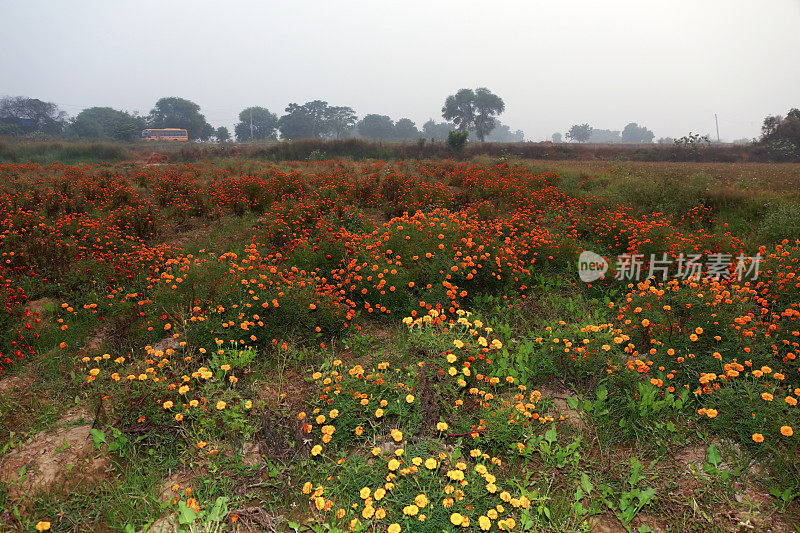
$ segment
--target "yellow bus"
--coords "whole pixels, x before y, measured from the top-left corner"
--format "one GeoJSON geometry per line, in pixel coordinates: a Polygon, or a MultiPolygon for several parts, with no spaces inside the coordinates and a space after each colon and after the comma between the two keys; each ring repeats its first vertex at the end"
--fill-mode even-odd
{"type": "Polygon", "coordinates": [[[164,129],[146,129],[142,131],[141,136],[142,140],[149,141],[188,141],[188,133],[186,129],[166,128],[164,129]]]}

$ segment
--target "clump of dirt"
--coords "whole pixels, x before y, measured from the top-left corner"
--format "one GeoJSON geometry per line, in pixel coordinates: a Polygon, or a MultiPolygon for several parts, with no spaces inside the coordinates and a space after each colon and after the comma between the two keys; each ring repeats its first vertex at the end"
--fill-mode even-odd
{"type": "Polygon", "coordinates": [[[29,385],[33,382],[33,372],[29,369],[21,374],[13,375],[0,378],[0,396],[14,393],[21,390],[27,389],[29,385]]]}
{"type": "Polygon", "coordinates": [[[110,479],[111,462],[108,456],[100,453],[95,449],[90,431],[92,426],[84,422],[85,412],[73,412],[62,418],[53,429],[37,433],[24,443],[6,455],[0,464],[0,480],[6,485],[11,499],[24,499],[41,492],[65,492],[79,485],[97,484],[110,479]]]}
{"type": "Polygon", "coordinates": [[[581,431],[586,429],[587,425],[581,414],[581,411],[570,408],[567,399],[570,398],[577,400],[575,393],[557,382],[548,386],[538,387],[538,389],[541,393],[543,398],[547,398],[552,400],[558,416],[563,418],[570,425],[576,429],[581,431]]]}

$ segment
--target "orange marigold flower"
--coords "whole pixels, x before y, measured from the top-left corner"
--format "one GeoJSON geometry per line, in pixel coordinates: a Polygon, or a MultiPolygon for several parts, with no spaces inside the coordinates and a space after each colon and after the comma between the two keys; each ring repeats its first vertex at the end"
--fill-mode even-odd
{"type": "Polygon", "coordinates": [[[790,426],[785,425],[780,428],[780,430],[781,434],[787,437],[791,437],[793,434],[793,428],[790,426]]]}

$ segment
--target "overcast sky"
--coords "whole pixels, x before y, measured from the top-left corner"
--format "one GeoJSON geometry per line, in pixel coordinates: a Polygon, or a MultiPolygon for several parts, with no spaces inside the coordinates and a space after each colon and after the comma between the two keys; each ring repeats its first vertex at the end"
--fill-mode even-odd
{"type": "Polygon", "coordinates": [[[487,87],[504,99],[507,108],[500,120],[538,141],[584,121],[597,128],[621,130],[629,121],[647,126],[658,136],[683,136],[690,131],[715,135],[714,114],[718,114],[722,139],[758,137],[763,118],[800,105],[800,0],[619,0],[377,1],[214,1],[192,0],[126,1],[0,0],[0,95],[23,95],[54,102],[72,116],[89,106],[107,106],[146,114],[160,96],[179,96],[197,102],[211,125],[232,127],[243,107],[260,104],[280,116],[288,103],[322,99],[333,105],[350,105],[359,116],[372,113],[411,118],[419,126],[430,117],[440,121],[444,97],[464,87],[487,87]]]}

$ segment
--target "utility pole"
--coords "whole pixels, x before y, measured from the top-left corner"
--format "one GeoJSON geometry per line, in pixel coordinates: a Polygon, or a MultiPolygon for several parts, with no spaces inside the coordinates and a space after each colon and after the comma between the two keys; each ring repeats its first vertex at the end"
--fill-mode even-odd
{"type": "Polygon", "coordinates": [[[716,129],[718,141],[719,143],[720,141],[719,129],[717,115],[715,112],[715,119],[716,129]]]}
{"type": "Polygon", "coordinates": [[[253,138],[253,126],[252,111],[252,107],[250,110],[250,139],[252,142],[253,138]]]}

